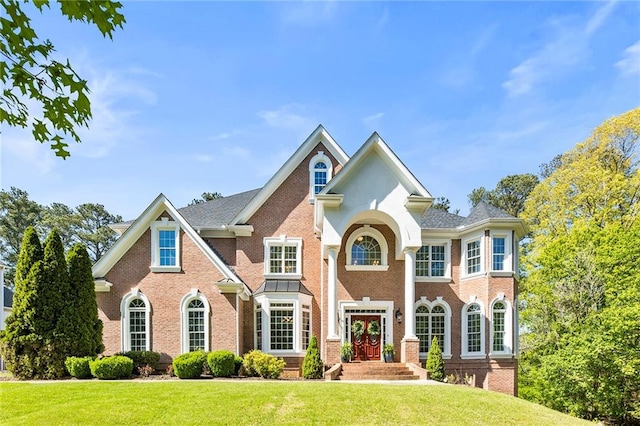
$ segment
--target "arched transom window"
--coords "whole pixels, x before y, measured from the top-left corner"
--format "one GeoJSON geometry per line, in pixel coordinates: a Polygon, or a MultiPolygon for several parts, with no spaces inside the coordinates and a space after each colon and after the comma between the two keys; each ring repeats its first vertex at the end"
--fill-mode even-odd
{"type": "Polygon", "coordinates": [[[385,239],[382,233],[376,229],[366,225],[361,228],[356,229],[349,237],[346,245],[347,259],[346,270],[388,270],[387,258],[388,254],[388,247],[385,239]]]}
{"type": "Polygon", "coordinates": [[[315,164],[314,169],[314,194],[318,194],[327,183],[327,170],[328,168],[324,161],[320,161],[315,164]]]}
{"type": "Polygon", "coordinates": [[[423,355],[427,353],[431,347],[434,337],[438,339],[438,344],[442,351],[446,353],[445,348],[448,348],[447,336],[448,334],[446,323],[446,318],[444,306],[436,305],[430,310],[428,306],[422,305],[416,309],[416,334],[420,341],[419,351],[423,355]]]}
{"type": "Polygon", "coordinates": [[[322,151],[318,151],[318,153],[309,161],[309,200],[312,204],[315,199],[315,195],[319,193],[324,188],[331,178],[333,169],[332,163],[329,157],[322,151]]]}
{"type": "Polygon", "coordinates": [[[366,235],[362,235],[357,238],[352,247],[351,252],[352,265],[374,265],[376,266],[381,264],[381,248],[379,243],[374,237],[366,235]]]}
{"type": "Polygon", "coordinates": [[[195,287],[190,292],[183,296],[181,303],[182,341],[182,352],[189,352],[199,350],[209,351],[210,341],[210,306],[206,296],[198,291],[195,287]]]}
{"type": "Polygon", "coordinates": [[[129,336],[130,342],[129,346],[131,351],[143,351],[147,350],[147,332],[146,309],[146,304],[142,299],[136,298],[131,301],[128,306],[129,316],[129,336]]]}
{"type": "Polygon", "coordinates": [[[188,329],[189,351],[201,350],[205,350],[205,306],[202,300],[194,299],[189,304],[187,309],[188,321],[188,329]]]}

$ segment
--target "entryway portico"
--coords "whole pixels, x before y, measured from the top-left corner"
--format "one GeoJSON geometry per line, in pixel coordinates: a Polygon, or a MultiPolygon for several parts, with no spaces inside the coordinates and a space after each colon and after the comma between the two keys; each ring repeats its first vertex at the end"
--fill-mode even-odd
{"type": "Polygon", "coordinates": [[[326,315],[325,344],[325,362],[330,363],[339,362],[339,345],[351,340],[352,316],[363,315],[374,316],[379,315],[385,329],[380,342],[394,343],[393,328],[402,332],[400,355],[401,362],[419,363],[419,341],[415,333],[415,317],[412,312],[415,301],[415,269],[416,253],[422,245],[421,220],[423,214],[434,200],[429,193],[406,168],[375,132],[343,169],[315,196],[315,232],[320,236],[326,267],[324,274],[326,278],[326,304],[322,315],[326,315]],[[344,294],[368,294],[356,300],[338,298],[339,291],[344,294]],[[396,324],[394,307],[405,313],[403,325],[396,324]],[[389,293],[389,289],[394,289],[393,300],[380,296],[389,293]],[[381,234],[385,229],[393,234],[386,237],[381,234]],[[398,267],[404,270],[403,276],[397,273],[398,267]],[[380,275],[380,279],[371,280],[376,274],[380,275]],[[342,249],[344,256],[339,256],[342,249]]]}

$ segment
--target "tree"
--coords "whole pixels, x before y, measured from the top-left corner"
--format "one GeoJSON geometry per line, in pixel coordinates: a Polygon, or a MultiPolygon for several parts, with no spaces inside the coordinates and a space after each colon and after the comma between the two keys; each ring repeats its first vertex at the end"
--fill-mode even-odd
{"type": "Polygon", "coordinates": [[[304,357],[302,369],[303,373],[303,377],[306,379],[318,379],[322,378],[324,371],[324,365],[321,359],[316,336],[312,335],[310,342],[307,349],[305,357],[304,357]]]}
{"type": "Polygon", "coordinates": [[[483,187],[474,189],[468,196],[469,201],[472,207],[483,201],[501,209],[507,213],[515,217],[519,216],[523,212],[525,203],[532,190],[538,185],[539,181],[538,177],[532,174],[509,175],[501,179],[493,190],[488,190],[483,187]]]}
{"type": "Polygon", "coordinates": [[[640,107],[605,122],[596,128],[589,138],[555,160],[547,177],[531,192],[523,214],[531,228],[531,240],[523,264],[527,272],[521,283],[521,293],[524,305],[521,315],[525,331],[521,340],[520,384],[521,396],[585,418],[629,423],[640,422],[640,407],[638,396],[640,389],[640,266],[640,222],[639,218],[640,172],[638,168],[637,147],[640,140],[640,107]]]}
{"type": "Polygon", "coordinates": [[[56,229],[59,234],[65,248],[69,248],[74,244],[76,237],[75,230],[78,225],[78,217],[73,209],[62,203],[55,202],[48,206],[43,207],[42,222],[43,231],[48,234],[52,229],[56,229]]]}
{"type": "Polygon", "coordinates": [[[117,239],[117,235],[108,225],[114,223],[122,222],[122,217],[118,215],[113,215],[108,212],[102,204],[85,203],[76,207],[76,214],[75,233],[79,241],[85,244],[90,254],[92,261],[98,261],[113,244],[117,239]]]}
{"type": "MultiPolygon", "coordinates": [[[[4,88],[0,96],[0,123],[5,123],[11,126],[30,127],[35,141],[42,143],[49,142],[56,155],[65,158],[70,155],[65,138],[70,137],[77,142],[81,142],[75,127],[87,126],[91,116],[91,110],[87,81],[80,78],[73,69],[69,61],[62,63],[53,59],[54,45],[47,39],[41,40],[31,24],[31,20],[25,11],[27,5],[16,0],[3,0],[0,4],[3,10],[1,15],[0,54],[4,57],[0,64],[0,80],[4,88]],[[36,115],[36,111],[43,111],[36,115]]],[[[107,0],[99,2],[76,0],[57,1],[61,14],[71,21],[79,21],[95,25],[103,36],[111,38],[114,31],[126,21],[121,13],[122,3],[107,0]]],[[[50,8],[50,0],[32,1],[36,9],[42,13],[45,7],[50,8]]]]}
{"type": "MultiPolygon", "coordinates": [[[[437,197],[431,207],[431,208],[441,210],[446,212],[450,212],[450,201],[448,198],[444,197],[437,197]]],[[[459,209],[453,210],[453,214],[457,214],[459,213],[459,209]]]]}
{"type": "MultiPolygon", "coordinates": [[[[42,216],[42,206],[35,202],[29,199],[27,192],[11,186],[10,191],[0,191],[0,259],[6,266],[15,266],[20,250],[26,228],[39,226],[42,216]]],[[[13,282],[13,272],[10,268],[5,275],[6,281],[10,286],[13,282]]],[[[29,272],[26,270],[25,275],[29,272]]]]}
{"type": "Polygon", "coordinates": [[[66,306],[66,317],[71,319],[70,335],[73,339],[70,355],[79,357],[88,356],[94,356],[100,354],[104,349],[102,341],[102,322],[98,317],[98,311],[95,292],[95,287],[92,272],[92,262],[83,243],[76,243],[68,254],[67,261],[69,269],[70,293],[70,299],[66,306]]]}
{"type": "Polygon", "coordinates": [[[433,380],[439,381],[443,381],[445,377],[444,361],[443,360],[441,348],[440,348],[437,337],[434,337],[430,348],[427,355],[426,369],[429,373],[429,378],[433,380]]]}
{"type": "Polygon", "coordinates": [[[220,198],[224,198],[222,194],[218,192],[203,192],[201,196],[201,198],[197,198],[193,199],[191,203],[187,204],[189,205],[193,205],[198,204],[220,198]]]}

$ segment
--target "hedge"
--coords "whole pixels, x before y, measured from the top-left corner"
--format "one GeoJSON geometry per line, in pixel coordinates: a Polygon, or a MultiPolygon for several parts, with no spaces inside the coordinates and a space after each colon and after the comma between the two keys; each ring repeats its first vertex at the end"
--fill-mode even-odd
{"type": "Polygon", "coordinates": [[[94,357],[86,356],[88,357],[67,357],[65,361],[65,366],[70,375],[78,379],[86,379],[92,377],[90,366],[90,362],[94,360],[94,357]]]}
{"type": "Polygon", "coordinates": [[[120,352],[115,355],[125,356],[133,360],[135,368],[142,367],[146,365],[150,366],[155,370],[157,370],[159,365],[160,357],[160,353],[152,351],[129,351],[125,352],[120,352]]]}
{"type": "Polygon", "coordinates": [[[109,380],[130,378],[133,370],[133,362],[129,357],[115,355],[95,360],[90,362],[90,367],[92,375],[99,379],[109,380]]]}
{"type": "Polygon", "coordinates": [[[195,351],[182,354],[175,358],[172,363],[174,372],[179,379],[190,379],[199,378],[203,371],[204,363],[206,362],[207,354],[202,351],[195,351]]]}
{"type": "Polygon", "coordinates": [[[207,362],[209,366],[211,373],[213,377],[230,377],[234,374],[235,366],[235,356],[232,352],[225,350],[218,350],[209,354],[207,358],[207,362]]]}
{"type": "Polygon", "coordinates": [[[277,358],[272,355],[264,353],[258,350],[252,350],[244,356],[244,366],[246,373],[250,376],[259,376],[264,378],[273,379],[279,378],[286,365],[285,361],[281,358],[277,358]]]}

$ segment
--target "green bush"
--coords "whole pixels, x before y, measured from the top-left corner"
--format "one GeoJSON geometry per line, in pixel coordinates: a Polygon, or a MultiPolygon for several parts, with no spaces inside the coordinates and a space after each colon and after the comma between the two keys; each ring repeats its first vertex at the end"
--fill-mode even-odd
{"type": "Polygon", "coordinates": [[[205,361],[206,363],[207,354],[202,351],[195,351],[182,354],[175,358],[172,363],[174,372],[180,379],[190,379],[199,378],[203,371],[205,361]]]}
{"type": "Polygon", "coordinates": [[[243,358],[240,356],[235,355],[234,358],[234,375],[237,376],[239,375],[240,370],[243,365],[243,358]]]}
{"type": "Polygon", "coordinates": [[[80,379],[86,379],[92,377],[90,366],[90,362],[94,360],[94,357],[86,356],[88,357],[67,357],[65,361],[65,366],[67,370],[71,376],[80,379]]]}
{"type": "Polygon", "coordinates": [[[438,343],[438,340],[435,336],[432,341],[432,345],[428,352],[426,364],[426,370],[430,373],[429,376],[430,379],[438,381],[443,381],[445,377],[444,360],[443,362],[442,352],[438,343]]]}
{"type": "Polygon", "coordinates": [[[273,379],[279,378],[286,365],[285,361],[272,355],[264,353],[258,350],[252,350],[244,356],[244,361],[243,365],[248,376],[259,376],[264,378],[273,379]]]}
{"type": "Polygon", "coordinates": [[[133,362],[130,358],[122,356],[116,355],[95,360],[90,362],[90,367],[92,375],[99,379],[108,380],[130,378],[133,370],[133,362]]]}
{"type": "Polygon", "coordinates": [[[317,342],[317,338],[313,334],[308,347],[306,353],[303,363],[302,370],[303,378],[308,379],[318,379],[322,378],[324,371],[324,365],[321,358],[317,342]]]}
{"type": "Polygon", "coordinates": [[[152,351],[129,351],[125,352],[121,352],[116,354],[117,355],[125,356],[133,360],[135,368],[142,367],[146,365],[150,366],[155,370],[157,370],[159,365],[160,357],[160,353],[152,351]]]}
{"type": "Polygon", "coordinates": [[[234,374],[235,366],[235,355],[231,352],[227,350],[218,350],[209,354],[207,358],[207,362],[209,366],[211,373],[213,377],[230,377],[234,374]]]}

